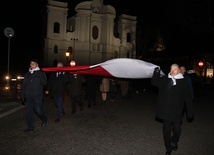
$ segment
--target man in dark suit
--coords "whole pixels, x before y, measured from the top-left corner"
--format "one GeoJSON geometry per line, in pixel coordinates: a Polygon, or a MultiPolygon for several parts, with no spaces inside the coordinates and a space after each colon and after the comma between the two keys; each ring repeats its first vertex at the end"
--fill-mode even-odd
{"type": "Polygon", "coordinates": [[[166,149],[166,155],[171,155],[172,150],[176,151],[178,147],[178,143],[180,138],[181,132],[181,128],[183,113],[184,108],[186,103],[187,117],[188,115],[188,122],[191,122],[193,119],[193,107],[192,96],[188,81],[186,80],[180,72],[179,66],[177,64],[173,64],[172,63],[170,72],[166,75],[162,76],[160,76],[160,70],[159,68],[155,68],[152,78],[151,82],[154,86],[158,87],[159,91],[158,99],[156,107],[156,118],[162,120],[163,122],[163,134],[164,142],[166,149]]]}
{"type": "MultiPolygon", "coordinates": [[[[53,97],[55,105],[57,108],[57,112],[55,122],[59,122],[61,117],[66,114],[63,108],[63,101],[65,93],[67,83],[69,82],[69,76],[67,72],[53,72],[52,74],[51,72],[48,82],[47,87],[45,93],[47,94],[51,93],[49,94],[53,97]]],[[[59,62],[57,63],[57,67],[63,67],[63,63],[59,62]]]]}

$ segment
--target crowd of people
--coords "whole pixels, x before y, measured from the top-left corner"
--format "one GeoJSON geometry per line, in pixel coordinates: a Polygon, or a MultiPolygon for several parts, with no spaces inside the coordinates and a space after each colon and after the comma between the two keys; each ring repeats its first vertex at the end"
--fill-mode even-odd
{"type": "MultiPolygon", "coordinates": [[[[120,89],[123,98],[127,98],[131,96],[130,90],[131,88],[131,82],[126,79],[117,79],[92,75],[87,75],[71,74],[67,72],[51,72],[50,74],[46,74],[39,66],[38,60],[30,60],[30,67],[24,78],[21,94],[22,100],[25,104],[27,108],[26,121],[27,119],[27,127],[26,132],[34,131],[34,120],[33,115],[34,109],[38,116],[42,121],[42,126],[45,126],[47,122],[47,117],[43,109],[42,109],[44,94],[50,95],[56,108],[56,117],[55,122],[59,122],[61,118],[65,115],[65,111],[63,105],[65,95],[68,95],[70,97],[71,105],[71,110],[73,114],[75,114],[78,106],[79,106],[80,111],[83,111],[83,99],[87,100],[88,108],[96,105],[97,91],[99,89],[103,103],[104,105],[109,97],[113,103],[116,95],[120,89]],[[121,89],[118,88],[121,87],[121,89]]],[[[56,67],[63,67],[63,62],[58,62],[56,67]]]]}
{"type": "MultiPolygon", "coordinates": [[[[56,117],[55,122],[59,122],[61,118],[65,115],[63,104],[64,98],[66,93],[70,98],[72,115],[76,113],[78,105],[80,111],[84,110],[83,102],[84,98],[87,101],[88,109],[96,105],[97,91],[98,89],[100,92],[102,101],[105,106],[108,97],[110,102],[115,102],[116,98],[116,94],[120,92],[122,98],[126,99],[132,96],[132,92],[136,92],[138,95],[141,88],[139,84],[139,79],[135,80],[123,79],[118,79],[106,77],[101,77],[93,75],[83,75],[64,72],[53,72],[48,75],[39,68],[39,64],[37,60],[31,60],[29,70],[25,75],[21,94],[23,102],[25,102],[26,108],[26,116],[27,128],[24,132],[29,132],[34,131],[34,123],[33,112],[35,111],[38,116],[42,121],[41,126],[44,127],[47,123],[47,117],[43,109],[43,100],[44,94],[50,95],[53,99],[54,104],[56,108],[56,117]]],[[[184,113],[186,113],[188,122],[192,122],[194,118],[193,105],[194,92],[191,79],[186,72],[185,66],[180,66],[177,64],[172,64],[169,73],[165,75],[160,74],[161,70],[159,67],[155,68],[151,80],[151,85],[152,85],[158,88],[158,98],[156,106],[156,120],[163,122],[163,137],[166,150],[166,155],[170,155],[173,150],[176,151],[178,148],[178,144],[181,133],[182,120],[184,113]]],[[[63,62],[58,62],[56,67],[63,67],[63,62]]]]}

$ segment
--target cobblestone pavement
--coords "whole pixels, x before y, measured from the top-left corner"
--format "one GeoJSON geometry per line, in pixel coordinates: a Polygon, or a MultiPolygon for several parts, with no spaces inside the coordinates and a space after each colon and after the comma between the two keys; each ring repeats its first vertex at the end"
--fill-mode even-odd
{"type": "MultiPolygon", "coordinates": [[[[118,94],[116,97],[115,102],[108,101],[106,105],[102,105],[100,93],[97,97],[97,105],[88,109],[86,102],[84,104],[84,109],[81,113],[78,109],[76,114],[71,114],[71,108],[69,98],[65,98],[64,105],[66,114],[58,123],[54,123],[56,110],[51,98],[46,96],[44,100],[44,108],[48,117],[48,123],[45,127],[41,127],[41,122],[36,115],[35,118],[35,132],[24,133],[24,129],[26,129],[25,114],[25,107],[0,119],[0,154],[3,155],[165,155],[165,150],[162,137],[162,124],[154,119],[154,107],[157,95],[155,92],[145,92],[138,94],[133,94],[133,97],[128,99],[122,99],[118,94]]],[[[182,133],[177,151],[172,153],[172,155],[213,155],[214,147],[214,117],[213,113],[214,107],[213,96],[214,94],[198,93],[195,99],[195,119],[191,124],[187,123],[185,117],[182,126],[182,133]]]]}

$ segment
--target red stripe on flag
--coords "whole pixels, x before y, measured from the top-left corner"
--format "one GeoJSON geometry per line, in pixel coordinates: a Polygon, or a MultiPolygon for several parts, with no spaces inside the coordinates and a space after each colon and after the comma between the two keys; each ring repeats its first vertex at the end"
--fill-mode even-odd
{"type": "Polygon", "coordinates": [[[101,66],[97,66],[95,67],[83,70],[80,70],[75,73],[80,74],[85,74],[94,75],[106,77],[113,77],[109,72],[102,67],[101,66]]]}
{"type": "Polygon", "coordinates": [[[65,72],[69,72],[75,74],[83,74],[94,75],[108,77],[113,77],[109,72],[100,66],[97,66],[90,68],[90,66],[72,66],[74,67],[69,66],[67,67],[54,67],[42,68],[43,71],[48,72],[59,72],[59,71],[63,72],[63,71],[65,72]]]}
{"type": "Polygon", "coordinates": [[[60,67],[54,67],[42,68],[43,71],[48,72],[57,72],[59,71],[64,72],[62,71],[69,72],[75,72],[81,70],[85,70],[90,69],[90,66],[86,65],[88,66],[74,66],[70,67],[72,66],[60,67]]]}

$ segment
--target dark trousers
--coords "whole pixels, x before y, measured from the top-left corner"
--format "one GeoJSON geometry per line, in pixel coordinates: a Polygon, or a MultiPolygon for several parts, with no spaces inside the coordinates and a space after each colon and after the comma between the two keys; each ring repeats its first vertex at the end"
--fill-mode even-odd
{"type": "Polygon", "coordinates": [[[71,98],[72,114],[73,113],[77,112],[76,111],[76,103],[78,103],[80,107],[80,109],[84,107],[83,106],[82,95],[72,95],[71,98]]]}
{"type": "Polygon", "coordinates": [[[163,133],[164,143],[167,150],[171,150],[172,149],[171,144],[172,142],[177,143],[179,140],[181,133],[181,126],[182,122],[180,121],[174,122],[163,120],[163,133]]]}
{"type": "Polygon", "coordinates": [[[54,102],[57,108],[57,112],[56,116],[59,120],[61,117],[61,116],[64,112],[63,105],[62,106],[63,102],[63,97],[54,97],[54,102]]]}
{"type": "Polygon", "coordinates": [[[40,97],[36,98],[26,98],[26,107],[27,109],[26,120],[28,128],[33,129],[34,127],[34,123],[33,112],[35,111],[38,116],[42,121],[43,122],[47,122],[47,118],[42,106],[43,106],[43,102],[42,98],[38,98],[40,97]]]}
{"type": "Polygon", "coordinates": [[[97,105],[96,104],[96,96],[87,96],[88,107],[89,106],[97,105]]]}

